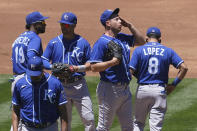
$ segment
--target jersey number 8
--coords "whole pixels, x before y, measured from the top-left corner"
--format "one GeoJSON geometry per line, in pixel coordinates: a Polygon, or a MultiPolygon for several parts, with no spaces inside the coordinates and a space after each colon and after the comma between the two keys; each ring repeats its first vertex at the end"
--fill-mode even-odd
{"type": "Polygon", "coordinates": [[[151,74],[156,74],[158,71],[158,66],[159,62],[157,58],[156,57],[152,57],[149,59],[149,63],[148,72],[151,74]]]}

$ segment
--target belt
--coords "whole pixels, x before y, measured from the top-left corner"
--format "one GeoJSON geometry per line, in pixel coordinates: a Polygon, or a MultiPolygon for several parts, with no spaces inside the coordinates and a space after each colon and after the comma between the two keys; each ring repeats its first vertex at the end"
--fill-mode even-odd
{"type": "Polygon", "coordinates": [[[73,83],[82,79],[84,77],[82,76],[75,76],[73,77],[72,77],[68,79],[65,80],[66,83],[73,83]]]}
{"type": "Polygon", "coordinates": [[[139,83],[140,86],[149,85],[158,85],[159,86],[166,87],[166,84],[162,83],[139,83]]]}
{"type": "Polygon", "coordinates": [[[129,83],[125,83],[127,82],[123,83],[125,82],[120,82],[116,83],[113,83],[120,86],[122,86],[120,85],[125,86],[129,85],[129,83]]]}
{"type": "Polygon", "coordinates": [[[22,120],[20,121],[28,127],[36,128],[40,128],[40,129],[48,127],[54,123],[54,122],[40,123],[26,122],[22,120]]]}
{"type": "Polygon", "coordinates": [[[111,83],[115,85],[121,86],[125,86],[129,85],[129,82],[109,82],[105,81],[103,82],[111,83]]]}

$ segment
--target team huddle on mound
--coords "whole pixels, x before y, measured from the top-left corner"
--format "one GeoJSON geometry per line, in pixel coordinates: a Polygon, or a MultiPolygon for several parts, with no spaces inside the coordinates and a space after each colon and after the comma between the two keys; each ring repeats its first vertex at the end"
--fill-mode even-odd
{"type": "Polygon", "coordinates": [[[85,129],[80,129],[87,131],[109,131],[115,116],[117,116],[122,131],[143,131],[145,126],[145,121],[148,114],[149,118],[150,131],[158,131],[162,130],[162,126],[167,107],[166,98],[175,88],[179,84],[186,74],[188,69],[184,62],[173,49],[167,47],[161,44],[161,33],[159,28],[155,27],[147,28],[146,39],[134,25],[118,15],[120,10],[117,8],[114,10],[106,10],[101,14],[100,21],[104,28],[104,32],[98,40],[94,44],[92,48],[86,39],[75,32],[77,21],[77,16],[71,12],[67,12],[63,13],[59,22],[62,33],[50,40],[46,48],[43,53],[42,42],[38,34],[45,33],[46,24],[45,20],[49,18],[44,16],[39,12],[32,12],[26,16],[26,31],[19,36],[14,42],[12,46],[12,57],[14,81],[12,83],[12,131],[58,131],[58,125],[57,121],[59,117],[61,122],[60,127],[61,131],[71,131],[72,109],[74,104],[79,114],[85,129]],[[98,100],[99,112],[97,128],[95,126],[95,121],[91,98],[88,90],[87,83],[85,79],[86,71],[99,72],[101,77],[96,90],[98,100]],[[136,92],[136,96],[134,108],[132,106],[132,94],[130,90],[129,84],[133,76],[137,78],[138,87],[136,92]],[[170,64],[179,70],[177,76],[171,84],[168,84],[168,74],[170,64]],[[120,33],[123,27],[128,28],[130,34],[120,33]],[[134,51],[130,59],[130,47],[139,46],[134,51]],[[51,74],[44,71],[45,70],[51,70],[51,74]],[[134,120],[132,115],[134,109],[134,120]]]}

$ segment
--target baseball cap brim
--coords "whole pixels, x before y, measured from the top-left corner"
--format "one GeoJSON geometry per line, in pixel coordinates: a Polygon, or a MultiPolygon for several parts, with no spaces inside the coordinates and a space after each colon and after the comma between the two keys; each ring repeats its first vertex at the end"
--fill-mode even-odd
{"type": "Polygon", "coordinates": [[[73,23],[68,22],[60,20],[61,21],[57,21],[60,23],[69,24],[69,25],[73,25],[73,23]]]}
{"type": "Polygon", "coordinates": [[[114,15],[118,15],[118,14],[120,10],[119,8],[116,8],[112,13],[110,16],[110,17],[114,15]]]}
{"type": "Polygon", "coordinates": [[[50,17],[43,17],[43,18],[39,20],[45,20],[49,18],[50,17]]]}
{"type": "Polygon", "coordinates": [[[34,71],[27,69],[26,72],[27,75],[32,76],[40,76],[42,72],[43,71],[34,71]]]}
{"type": "Polygon", "coordinates": [[[42,18],[41,18],[38,20],[34,22],[31,23],[37,23],[37,22],[45,20],[49,18],[50,17],[44,17],[42,18]]]}

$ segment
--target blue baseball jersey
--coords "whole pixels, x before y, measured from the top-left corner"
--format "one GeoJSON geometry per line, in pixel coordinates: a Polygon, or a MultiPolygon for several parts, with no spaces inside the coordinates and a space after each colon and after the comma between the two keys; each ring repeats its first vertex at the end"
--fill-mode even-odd
{"type": "Polygon", "coordinates": [[[52,76],[45,72],[44,77],[44,78],[41,82],[36,84],[32,84],[30,77],[26,75],[18,81],[17,82],[15,86],[12,99],[12,103],[15,105],[19,105],[20,107],[20,116],[22,120],[26,122],[43,123],[50,122],[54,122],[58,119],[59,115],[58,110],[58,106],[66,103],[67,102],[64,90],[62,85],[59,80],[58,80],[53,76],[52,76]]]}
{"type": "MultiPolygon", "coordinates": [[[[45,62],[43,62],[45,68],[49,68],[47,67],[50,63],[49,64],[50,60],[52,64],[55,63],[63,63],[73,65],[83,65],[88,61],[90,57],[91,47],[87,40],[86,40],[82,37],[79,35],[75,35],[75,37],[74,39],[69,41],[65,39],[63,39],[63,35],[61,34],[50,41],[47,46],[44,52],[42,57],[45,62]],[[47,64],[46,62],[47,60],[47,64]]],[[[85,75],[85,72],[78,72],[74,73],[74,76],[79,75],[85,75]]]]}
{"type": "Polygon", "coordinates": [[[137,75],[138,83],[143,84],[152,84],[150,83],[167,84],[168,82],[168,77],[169,67],[171,63],[175,68],[178,68],[181,63],[183,63],[183,60],[179,57],[175,51],[170,48],[167,47],[162,45],[162,44],[155,42],[148,42],[146,44],[135,49],[132,55],[132,57],[129,66],[136,71],[137,75]]]}
{"type": "Polygon", "coordinates": [[[122,47],[122,51],[123,55],[121,63],[119,65],[113,66],[109,68],[104,71],[100,72],[101,80],[104,81],[115,83],[120,82],[129,83],[129,82],[131,79],[131,75],[129,70],[130,52],[130,46],[134,47],[134,39],[133,35],[128,35],[123,33],[119,33],[115,38],[107,36],[108,35],[103,34],[95,43],[91,52],[91,56],[89,62],[92,63],[97,63],[106,61],[105,58],[106,52],[107,54],[108,47],[107,45],[109,41],[113,40],[114,42],[118,44],[122,47]]]}
{"type": "Polygon", "coordinates": [[[43,52],[42,46],[41,39],[35,32],[31,31],[27,31],[23,33],[14,41],[14,43],[12,45],[12,60],[13,68],[13,72],[17,74],[21,74],[26,72],[27,64],[28,57],[27,54],[29,51],[34,51],[39,56],[41,56],[43,52]]]}

